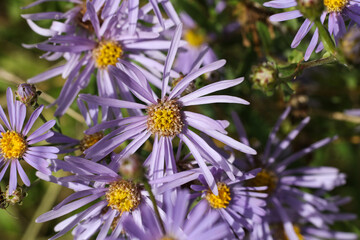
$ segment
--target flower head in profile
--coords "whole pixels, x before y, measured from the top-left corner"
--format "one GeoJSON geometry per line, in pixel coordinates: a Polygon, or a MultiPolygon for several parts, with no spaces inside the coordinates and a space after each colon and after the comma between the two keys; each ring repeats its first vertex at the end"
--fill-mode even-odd
{"type": "MultiPolygon", "coordinates": [[[[291,108],[289,106],[280,117],[269,135],[263,154],[258,160],[249,155],[245,159],[236,159],[235,164],[241,169],[251,169],[255,167],[261,167],[262,169],[257,176],[249,181],[248,186],[252,187],[263,186],[267,186],[266,194],[268,192],[267,203],[267,213],[262,224],[262,229],[270,229],[270,223],[277,222],[279,226],[282,226],[288,239],[293,240],[298,239],[297,234],[296,226],[292,224],[293,219],[303,218],[308,223],[320,228],[327,226],[327,219],[322,216],[324,211],[336,212],[339,209],[330,201],[328,201],[317,195],[318,192],[328,192],[345,183],[345,174],[339,172],[339,170],[333,167],[321,166],[317,167],[305,166],[292,167],[292,164],[304,156],[333,141],[336,137],[322,139],[295,153],[291,153],[288,149],[291,143],[311,119],[308,117],[303,119],[299,125],[295,128],[281,141],[277,139],[276,134],[279,129],[281,124],[286,118],[290,112],[291,108]]],[[[237,115],[233,114],[234,121],[238,131],[240,139],[247,144],[249,143],[243,126],[237,115]]]]}
{"type": "MultiPolygon", "coordinates": [[[[360,22],[360,13],[359,15],[360,6],[359,2],[355,0],[324,0],[323,3],[325,7],[325,11],[321,14],[320,19],[321,23],[325,24],[327,18],[328,25],[328,33],[334,37],[336,44],[339,40],[346,32],[346,26],[345,21],[350,20],[359,24],[360,22]]],[[[310,31],[314,27],[314,23],[310,19],[306,18],[297,33],[291,45],[292,48],[296,48],[302,40],[310,31]]],[[[316,28],[305,54],[305,60],[309,59],[313,51],[320,52],[324,47],[322,41],[319,42],[319,32],[318,28],[316,28]]],[[[287,12],[275,14],[270,17],[270,20],[276,22],[299,18],[304,15],[299,10],[292,10],[287,12]]],[[[284,1],[278,0],[274,0],[264,3],[264,6],[273,8],[284,9],[298,6],[299,1],[295,0],[284,1]]],[[[306,1],[310,3],[320,1],[306,1]]]]}
{"type": "Polygon", "coordinates": [[[46,146],[35,146],[35,144],[47,139],[53,135],[53,133],[47,131],[55,125],[55,120],[51,120],[47,122],[30,134],[29,134],[35,122],[43,110],[43,106],[41,106],[34,111],[24,126],[26,115],[26,105],[18,101],[14,101],[14,97],[11,88],[7,88],[7,104],[9,120],[8,120],[2,107],[0,105],[0,118],[6,126],[0,125],[0,168],[2,169],[0,173],[0,181],[2,180],[8,168],[10,167],[10,176],[8,193],[9,192],[11,196],[17,186],[17,172],[21,179],[26,186],[30,186],[30,181],[20,163],[21,159],[39,171],[45,174],[52,174],[48,167],[49,164],[47,159],[56,159],[58,150],[56,147],[46,146]]]}
{"type": "Polygon", "coordinates": [[[141,208],[141,216],[142,222],[136,221],[132,218],[127,218],[124,222],[124,228],[126,233],[130,236],[140,240],[151,240],[155,239],[168,240],[189,240],[206,239],[211,240],[222,239],[228,235],[230,230],[226,224],[219,222],[219,214],[215,212],[208,212],[207,209],[206,204],[199,202],[189,213],[189,208],[192,202],[188,191],[184,190],[177,191],[171,191],[164,193],[164,200],[161,209],[165,213],[161,215],[165,230],[165,232],[162,231],[153,209],[145,206],[141,208]]]}
{"type": "Polygon", "coordinates": [[[139,103],[82,94],[79,98],[89,103],[107,107],[146,110],[144,115],[123,118],[101,123],[89,129],[87,133],[91,134],[102,129],[118,127],[92,147],[85,151],[86,157],[97,161],[109,154],[118,146],[127,140],[133,139],[116,157],[117,161],[136,152],[149,137],[154,135],[154,142],[152,152],[145,163],[149,168],[150,178],[156,178],[176,172],[176,165],[173,150],[172,140],[176,137],[189,148],[197,163],[204,172],[205,178],[213,191],[217,192],[216,184],[213,177],[206,164],[204,159],[209,159],[209,163],[221,165],[230,177],[234,179],[228,162],[208,145],[205,140],[189,128],[190,126],[245,153],[252,154],[256,153],[253,149],[229,137],[224,129],[229,125],[227,121],[214,120],[204,115],[184,110],[189,106],[218,103],[227,103],[248,104],[248,102],[238,97],[223,95],[205,96],[212,93],[238,85],[242,82],[244,78],[220,81],[206,86],[188,94],[182,95],[189,84],[201,75],[218,69],[225,64],[225,60],[220,60],[210,64],[200,67],[205,53],[200,54],[199,58],[195,62],[191,72],[187,75],[173,88],[169,90],[170,71],[179,45],[181,34],[181,24],[177,29],[165,62],[161,96],[157,97],[151,88],[144,75],[133,67],[134,74],[130,76],[116,67],[109,67],[111,74],[129,86],[133,94],[144,103],[139,103]]]}
{"type": "Polygon", "coordinates": [[[68,156],[64,161],[56,160],[52,161],[51,169],[55,172],[61,170],[70,172],[72,175],[58,178],[37,172],[37,176],[42,179],[51,182],[67,187],[76,192],[66,198],[52,210],[43,214],[37,218],[36,222],[43,222],[58,218],[85,206],[89,206],[58,224],[55,229],[58,233],[50,239],[59,238],[67,232],[74,228],[72,232],[76,239],[87,239],[98,232],[97,239],[105,239],[110,231],[113,238],[117,238],[123,229],[122,224],[123,220],[132,214],[138,215],[140,206],[146,204],[151,204],[146,195],[139,185],[131,181],[123,179],[117,172],[118,165],[102,165],[83,158],[68,156]]]}

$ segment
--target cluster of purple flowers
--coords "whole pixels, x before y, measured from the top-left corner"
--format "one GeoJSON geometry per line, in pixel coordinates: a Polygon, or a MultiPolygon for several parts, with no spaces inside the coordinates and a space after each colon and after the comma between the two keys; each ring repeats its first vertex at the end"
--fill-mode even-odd
{"type": "MultiPolygon", "coordinates": [[[[81,139],[70,138],[54,128],[55,120],[48,121],[29,135],[30,130],[44,108],[36,103],[37,92],[31,84],[20,85],[17,95],[20,101],[15,101],[11,89],[7,91],[9,121],[0,106],[0,117],[7,130],[0,124],[0,181],[10,165],[9,195],[16,193],[18,172],[23,183],[27,186],[31,184],[19,160],[24,160],[39,171],[35,174],[41,179],[72,189],[74,192],[51,210],[38,217],[36,222],[44,222],[73,213],[55,227],[56,234],[51,239],[59,238],[71,230],[75,239],[89,239],[96,235],[96,239],[139,239],[143,240],[222,239],[357,239],[356,234],[333,231],[329,228],[335,221],[353,219],[354,215],[340,213],[339,207],[348,200],[338,196],[330,197],[330,191],[345,183],[345,175],[332,167],[291,166],[296,160],[333,141],[336,137],[323,139],[293,154],[289,149],[290,144],[310,120],[306,118],[281,141],[275,136],[278,129],[291,110],[287,107],[270,134],[263,153],[259,154],[251,147],[239,117],[235,113],[233,121],[239,133],[239,140],[229,137],[226,129],[230,123],[226,120],[217,120],[196,112],[197,107],[205,104],[226,103],[248,105],[247,101],[239,97],[212,93],[239,85],[245,78],[217,81],[196,89],[194,82],[199,78],[223,67],[227,61],[218,60],[206,42],[207,36],[198,29],[195,22],[185,13],[178,16],[169,0],[148,0],[141,6],[142,0],[95,0],[91,1],[69,0],[75,6],[67,12],[48,12],[22,15],[36,33],[49,38],[43,42],[24,46],[45,51],[42,57],[48,61],[61,60],[61,64],[28,80],[32,84],[60,76],[65,80],[60,94],[53,104],[58,106],[54,116],[61,117],[75,100],[88,128],[81,139]],[[97,95],[81,93],[92,81],[96,81],[97,95]],[[53,20],[49,29],[38,26],[35,21],[53,20]],[[146,143],[150,149],[142,161],[139,151],[146,143]],[[36,106],[24,127],[27,106],[36,106]],[[56,177],[51,173],[67,171],[67,176],[56,177]],[[52,145],[33,145],[45,140],[52,145]],[[58,159],[57,153],[66,154],[65,159],[58,159]],[[222,149],[213,141],[222,142],[222,149]],[[245,154],[245,159],[238,157],[245,154]]],[[[358,6],[357,1],[348,1],[339,9],[334,9],[336,4],[330,0],[324,2],[328,9],[321,17],[322,21],[329,15],[329,32],[337,39],[345,32],[344,15],[358,22],[359,17],[354,11],[358,6]]],[[[296,47],[313,26],[307,18],[291,45],[296,47]]],[[[265,4],[270,7],[285,8],[296,6],[297,1],[276,0],[265,4]]],[[[286,14],[274,15],[271,20],[285,20],[301,16],[297,10],[286,14]]],[[[307,59],[318,43],[318,34],[316,30],[307,52],[307,59]]],[[[29,8],[54,0],[38,0],[25,8],[29,8]]],[[[225,2],[219,1],[219,9],[225,7],[225,2]]],[[[320,42],[316,50],[323,49],[320,42]]]]}

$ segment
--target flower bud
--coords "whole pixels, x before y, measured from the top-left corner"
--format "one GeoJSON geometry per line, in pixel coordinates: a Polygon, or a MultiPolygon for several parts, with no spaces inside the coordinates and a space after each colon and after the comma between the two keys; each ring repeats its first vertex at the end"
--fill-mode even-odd
{"type": "Polygon", "coordinates": [[[139,180],[143,177],[144,173],[144,170],[142,165],[137,156],[133,155],[129,157],[122,160],[120,164],[119,171],[123,179],[130,180],[135,180],[133,181],[139,180]]]}
{"type": "Polygon", "coordinates": [[[344,36],[340,43],[340,48],[345,59],[349,64],[356,65],[360,65],[360,29],[357,27],[352,27],[344,36]]]}
{"type": "Polygon", "coordinates": [[[21,205],[22,201],[27,194],[25,190],[25,188],[19,186],[13,191],[11,195],[10,195],[9,191],[9,187],[6,188],[6,192],[4,192],[2,193],[3,201],[7,203],[8,204],[13,205],[17,204],[21,205]]]}
{"type": "Polygon", "coordinates": [[[298,8],[300,11],[304,16],[312,21],[320,19],[320,17],[324,10],[325,10],[324,5],[324,1],[322,0],[297,0],[298,6],[298,8]]]}
{"type": "Polygon", "coordinates": [[[278,72],[273,63],[267,62],[259,66],[253,67],[252,72],[250,76],[254,84],[254,88],[260,89],[263,90],[269,90],[273,88],[277,79],[278,72]]]}
{"type": "Polygon", "coordinates": [[[20,101],[26,105],[26,106],[30,106],[36,103],[37,102],[37,98],[41,93],[40,91],[36,91],[35,85],[31,84],[24,83],[19,85],[17,91],[15,91],[15,94],[19,101],[20,101]]]}

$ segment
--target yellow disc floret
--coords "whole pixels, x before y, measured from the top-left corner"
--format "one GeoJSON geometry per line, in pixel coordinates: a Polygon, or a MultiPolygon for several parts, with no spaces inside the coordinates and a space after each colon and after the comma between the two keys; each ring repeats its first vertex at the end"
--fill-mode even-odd
{"type": "MultiPolygon", "coordinates": [[[[271,229],[272,227],[274,233],[273,238],[277,240],[289,240],[289,239],[282,225],[280,224],[276,224],[271,226],[271,229]]],[[[305,239],[303,235],[301,234],[301,230],[297,225],[293,225],[293,228],[295,233],[299,240],[303,240],[305,239]]]]}
{"type": "Polygon", "coordinates": [[[326,7],[327,11],[331,13],[332,12],[341,12],[346,5],[347,5],[349,0],[324,0],[324,4],[326,7]]]}
{"type": "Polygon", "coordinates": [[[97,67],[103,69],[107,68],[110,65],[114,65],[118,62],[118,58],[122,57],[123,51],[121,45],[113,41],[103,41],[98,44],[98,47],[93,50],[93,56],[97,67]]]}
{"type": "Polygon", "coordinates": [[[170,236],[165,236],[161,238],[159,239],[161,240],[176,240],[176,239],[170,236]]]}
{"type": "Polygon", "coordinates": [[[135,209],[139,206],[141,199],[141,194],[139,189],[137,185],[134,183],[130,181],[123,180],[119,180],[111,183],[108,190],[106,194],[106,199],[108,203],[108,204],[112,209],[116,210],[122,214],[124,212],[129,212],[135,209]]]}
{"type": "Polygon", "coordinates": [[[176,100],[159,100],[158,104],[154,104],[148,107],[147,111],[148,115],[147,126],[148,130],[152,132],[153,134],[157,134],[161,136],[168,136],[172,137],[180,133],[181,133],[184,124],[182,120],[181,110],[179,104],[176,100]]]}
{"type": "Polygon", "coordinates": [[[196,47],[200,47],[205,41],[205,37],[199,30],[195,29],[190,29],[185,32],[184,39],[188,42],[190,46],[196,47]]]}
{"type": "Polygon", "coordinates": [[[6,159],[13,159],[22,157],[25,152],[27,148],[27,143],[23,136],[20,134],[14,131],[9,131],[1,133],[2,138],[0,140],[0,145],[1,155],[6,159]]]}
{"type": "Polygon", "coordinates": [[[90,135],[86,135],[86,133],[83,138],[80,142],[80,150],[83,151],[84,151],[92,146],[96,143],[105,136],[104,135],[102,132],[98,132],[90,135]]]}
{"type": "Polygon", "coordinates": [[[211,207],[217,209],[221,208],[225,208],[229,205],[231,198],[230,188],[224,183],[221,182],[217,183],[218,191],[218,196],[214,195],[211,190],[208,190],[205,197],[206,199],[209,203],[211,207]]]}
{"type": "Polygon", "coordinates": [[[277,183],[278,180],[275,174],[271,171],[263,169],[261,172],[259,172],[255,178],[249,180],[248,183],[249,186],[256,187],[266,186],[268,187],[267,190],[263,191],[269,194],[273,192],[275,190],[277,183]]]}

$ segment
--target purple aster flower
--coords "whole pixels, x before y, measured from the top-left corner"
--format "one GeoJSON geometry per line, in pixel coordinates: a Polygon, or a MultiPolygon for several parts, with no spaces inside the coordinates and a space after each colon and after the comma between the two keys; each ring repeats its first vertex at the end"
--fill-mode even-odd
{"type": "Polygon", "coordinates": [[[216,139],[243,152],[250,154],[256,153],[253,149],[227,136],[225,129],[228,125],[228,121],[217,121],[203,115],[184,110],[185,107],[190,106],[217,103],[227,103],[248,104],[248,102],[237,97],[222,95],[205,96],[207,95],[240,84],[244,78],[220,81],[201,88],[191,93],[182,95],[189,84],[201,75],[218,69],[225,64],[225,60],[220,60],[200,68],[204,56],[203,52],[194,64],[192,69],[173,89],[169,90],[170,72],[179,44],[181,35],[181,24],[177,28],[165,62],[161,94],[160,98],[153,92],[141,71],[133,67],[134,74],[130,76],[116,67],[108,67],[111,74],[129,86],[134,95],[144,103],[138,103],[83,94],[78,97],[89,103],[116,108],[137,109],[146,109],[147,115],[130,117],[104,122],[85,131],[89,134],[111,127],[119,127],[84,152],[87,158],[97,161],[109,154],[118,146],[127,140],[133,139],[117,156],[117,161],[136,152],[147,139],[154,135],[153,151],[145,163],[149,168],[151,178],[161,177],[166,172],[170,174],[177,171],[174,159],[172,141],[174,137],[178,136],[182,142],[186,144],[199,165],[204,172],[205,177],[212,190],[217,193],[216,183],[206,164],[202,155],[206,155],[210,160],[210,164],[220,164],[233,180],[234,178],[228,162],[208,145],[204,139],[188,128],[191,126],[216,139]]]}
{"type": "MultiPolygon", "coordinates": [[[[144,27],[137,27],[134,34],[129,34],[129,30],[130,26],[128,20],[121,11],[123,9],[117,9],[116,14],[110,16],[100,22],[95,6],[95,2],[87,2],[87,14],[94,29],[95,35],[90,37],[72,34],[54,36],[44,43],[36,44],[37,48],[54,53],[60,53],[65,55],[67,61],[65,64],[49,70],[28,80],[29,83],[37,83],[61,74],[63,78],[67,79],[59,97],[54,103],[58,105],[55,116],[62,116],[66,110],[77,96],[80,90],[86,87],[89,83],[91,75],[96,72],[96,76],[98,88],[98,92],[100,96],[117,98],[117,93],[116,89],[119,89],[121,97],[129,101],[134,101],[126,86],[122,82],[115,79],[109,74],[108,67],[116,64],[119,59],[126,59],[125,63],[121,62],[119,66],[123,70],[131,73],[131,69],[137,61],[143,66],[139,67],[154,85],[160,87],[161,83],[158,78],[161,74],[163,66],[159,61],[163,61],[165,57],[159,50],[169,49],[170,41],[162,40],[156,40],[159,34],[144,27]]],[[[175,77],[180,76],[172,70],[171,75],[175,77]]]]}
{"type": "MultiPolygon", "coordinates": [[[[315,226],[309,223],[307,219],[300,216],[290,209],[288,209],[289,221],[292,222],[294,231],[297,238],[293,237],[289,238],[281,222],[281,217],[277,211],[273,209],[269,209],[267,215],[263,218],[261,224],[254,225],[254,230],[249,234],[247,239],[251,240],[274,239],[297,239],[301,240],[306,239],[337,239],[342,240],[357,239],[357,235],[353,233],[343,232],[331,230],[330,225],[334,224],[337,221],[349,221],[357,217],[353,214],[336,212],[330,212],[325,210],[319,212],[319,215],[326,224],[319,226],[315,226]]],[[[330,197],[332,198],[321,198],[330,205],[333,205],[336,209],[350,200],[350,198],[330,197]]]]}
{"type": "Polygon", "coordinates": [[[217,58],[214,52],[207,43],[209,37],[200,29],[192,18],[186,13],[183,12],[179,14],[184,27],[183,30],[183,37],[187,43],[183,48],[186,51],[179,51],[177,58],[174,65],[174,69],[185,74],[189,73],[192,68],[193,59],[196,59],[199,54],[206,48],[208,48],[208,50],[204,57],[203,64],[208,64],[217,60],[217,58]]]}
{"type": "Polygon", "coordinates": [[[21,179],[26,186],[30,186],[30,181],[20,163],[20,160],[24,160],[33,167],[44,174],[52,174],[48,167],[49,164],[47,159],[56,159],[58,150],[56,147],[46,146],[35,146],[33,145],[47,139],[53,135],[53,132],[46,132],[55,125],[55,120],[51,120],[45,123],[31,134],[29,132],[33,126],[34,123],[41,113],[43,109],[42,105],[34,111],[24,126],[24,122],[26,115],[26,105],[18,101],[14,101],[14,97],[10,87],[7,90],[7,105],[10,122],[8,120],[2,107],[0,105],[0,117],[4,124],[7,130],[0,124],[0,168],[2,168],[0,175],[0,181],[2,180],[6,171],[10,166],[9,194],[11,195],[17,186],[17,172],[21,179]]]}
{"type": "Polygon", "coordinates": [[[235,235],[242,240],[245,235],[244,229],[251,231],[255,223],[261,223],[262,216],[266,213],[264,209],[266,202],[265,198],[268,194],[258,191],[264,191],[266,186],[249,187],[247,183],[257,175],[261,169],[255,169],[245,173],[240,177],[237,176],[235,180],[231,180],[224,174],[223,170],[212,168],[211,171],[214,175],[218,190],[218,194],[214,194],[207,183],[200,169],[194,169],[178,173],[151,181],[152,184],[164,184],[154,190],[157,193],[161,193],[195,180],[199,180],[202,185],[191,185],[192,189],[198,193],[191,194],[193,198],[197,197],[201,197],[199,204],[205,204],[208,212],[212,213],[216,212],[220,214],[222,221],[226,222],[229,227],[229,231],[228,239],[233,239],[235,235]]]}
{"type": "MultiPolygon", "coordinates": [[[[282,122],[291,111],[289,106],[280,117],[269,136],[263,155],[257,160],[248,154],[245,162],[243,159],[236,159],[235,164],[241,169],[250,169],[261,166],[262,170],[254,179],[250,180],[249,186],[268,186],[266,191],[269,195],[267,199],[269,211],[267,217],[275,215],[269,212],[276,212],[287,235],[290,240],[297,239],[290,217],[295,212],[297,216],[305,219],[310,223],[318,227],[326,225],[325,219],[322,216],[322,211],[326,210],[335,212],[337,209],[335,205],[323,199],[312,192],[317,191],[330,191],[336,187],[345,183],[345,175],[341,173],[336,168],[323,166],[318,167],[302,166],[294,168],[289,166],[302,157],[333,141],[337,137],[326,138],[315,143],[306,148],[294,153],[289,154],[288,148],[292,140],[296,137],[309,121],[309,117],[305,119],[280,142],[276,137],[276,133],[279,129],[282,122]],[[310,191],[305,191],[300,188],[306,188],[310,191]]],[[[240,136],[241,141],[248,145],[246,134],[239,118],[233,113],[234,121],[240,136]]]]}
{"type": "MultiPolygon", "coordinates": [[[[346,33],[346,28],[345,21],[350,20],[359,24],[360,24],[360,13],[359,15],[360,6],[359,2],[355,0],[324,0],[325,10],[320,18],[321,22],[324,24],[326,17],[328,20],[328,30],[330,35],[334,36],[336,42],[346,33]]],[[[305,19],[305,20],[298,31],[291,45],[292,48],[296,48],[302,40],[309,32],[314,25],[309,19],[305,19]]],[[[309,59],[313,51],[320,52],[323,48],[323,44],[319,40],[319,33],[317,28],[316,28],[305,54],[305,60],[309,59]]],[[[275,22],[288,20],[298,18],[303,16],[299,10],[291,10],[293,11],[271,15],[270,20],[275,22]]],[[[298,5],[297,0],[274,0],[265,3],[264,6],[282,9],[286,8],[295,7],[298,5]]]]}
{"type": "Polygon", "coordinates": [[[87,208],[73,215],[56,225],[55,229],[58,233],[49,239],[55,239],[63,235],[74,227],[72,233],[76,239],[88,239],[93,235],[98,232],[97,239],[105,239],[111,229],[111,238],[117,238],[120,234],[122,230],[122,222],[131,214],[136,220],[140,219],[140,214],[139,210],[141,205],[151,204],[147,197],[145,192],[141,190],[140,186],[131,181],[125,180],[121,178],[116,171],[118,164],[105,166],[79,157],[71,157],[65,157],[65,161],[54,160],[51,167],[54,172],[60,170],[67,171],[74,174],[72,175],[58,178],[37,172],[37,176],[42,179],[51,182],[73,189],[75,192],[66,198],[49,212],[43,214],[37,218],[36,222],[45,222],[65,215],[89,204],[87,208]]]}
{"type": "Polygon", "coordinates": [[[179,191],[167,192],[164,195],[164,201],[162,209],[164,210],[164,214],[161,214],[166,233],[163,233],[153,210],[145,206],[141,210],[142,224],[137,223],[130,217],[124,221],[124,228],[127,234],[131,236],[131,239],[147,240],[160,239],[164,240],[168,239],[185,240],[209,239],[207,240],[223,239],[229,232],[229,230],[225,223],[218,223],[219,215],[217,212],[211,212],[207,211],[207,205],[203,202],[199,203],[188,213],[191,204],[190,195],[187,191],[183,190],[179,191]]]}
{"type": "MultiPolygon", "coordinates": [[[[154,18],[149,15],[144,18],[152,9],[157,17],[157,21],[163,28],[179,24],[180,20],[170,1],[168,0],[149,0],[149,2],[140,8],[139,0],[126,1],[116,0],[100,0],[98,1],[94,1],[94,8],[97,14],[101,17],[100,21],[103,21],[110,16],[114,15],[119,8],[122,8],[122,13],[127,15],[129,26],[129,34],[135,33],[137,23],[139,19],[153,22],[157,22],[154,18]],[[164,18],[160,11],[159,6],[160,2],[170,19],[164,20],[164,18]]],[[[89,15],[87,13],[87,0],[67,0],[65,1],[74,3],[74,7],[64,13],[60,12],[46,12],[30,14],[23,14],[22,17],[26,19],[31,29],[40,35],[49,37],[66,32],[67,33],[75,33],[75,31],[84,30],[86,31],[81,33],[88,34],[85,32],[93,32],[94,28],[91,24],[89,15]],[[46,19],[53,20],[51,27],[48,30],[37,25],[34,21],[43,20],[46,19]],[[65,19],[64,22],[56,21],[61,19],[65,19]]],[[[62,1],[60,0],[37,0],[22,9],[28,9],[45,2],[62,1]]]]}

